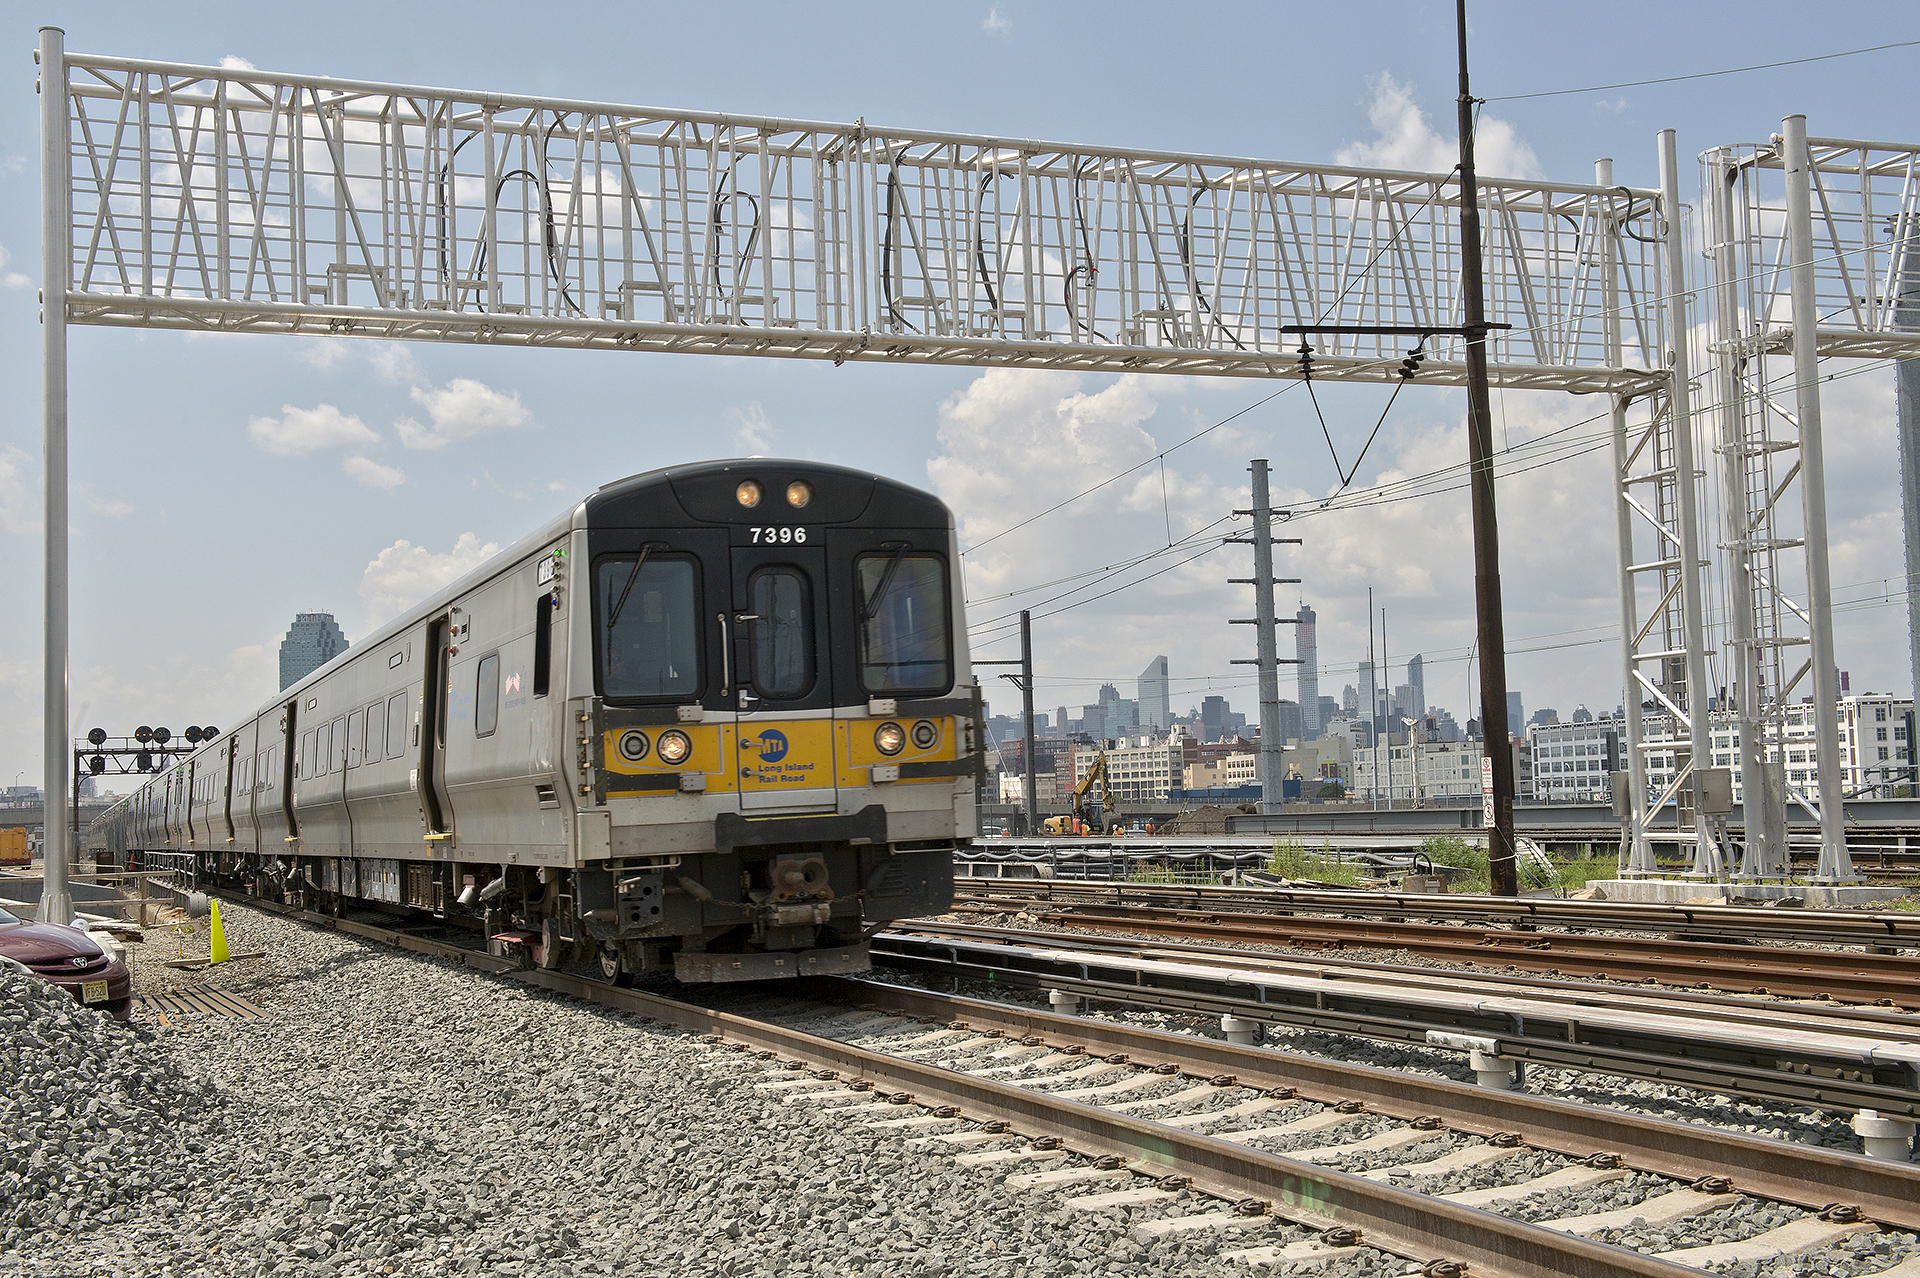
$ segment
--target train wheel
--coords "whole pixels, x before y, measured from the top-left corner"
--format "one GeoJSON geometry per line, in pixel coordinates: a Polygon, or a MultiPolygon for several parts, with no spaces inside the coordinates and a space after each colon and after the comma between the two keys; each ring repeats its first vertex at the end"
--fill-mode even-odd
{"type": "Polygon", "coordinates": [[[622,988],[631,987],[635,979],[635,973],[623,960],[623,946],[603,944],[599,952],[599,963],[603,978],[609,983],[622,988]]]}

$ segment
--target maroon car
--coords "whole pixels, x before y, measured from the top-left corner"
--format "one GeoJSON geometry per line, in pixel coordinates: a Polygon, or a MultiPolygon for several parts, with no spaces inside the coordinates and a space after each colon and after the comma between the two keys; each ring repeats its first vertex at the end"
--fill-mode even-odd
{"type": "Polygon", "coordinates": [[[132,1001],[130,972],[121,956],[108,951],[85,932],[75,927],[26,921],[0,907],[0,959],[9,959],[67,991],[81,1004],[103,1010],[123,1021],[129,1016],[132,1001]]]}

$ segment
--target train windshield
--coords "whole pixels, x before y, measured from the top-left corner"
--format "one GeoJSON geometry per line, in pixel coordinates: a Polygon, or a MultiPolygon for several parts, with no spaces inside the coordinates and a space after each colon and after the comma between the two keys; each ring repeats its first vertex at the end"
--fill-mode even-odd
{"type": "Polygon", "coordinates": [[[614,699],[695,696],[699,691],[697,586],[693,564],[688,560],[628,554],[605,557],[597,563],[595,606],[599,628],[603,696],[614,699]]]}
{"type": "Polygon", "coordinates": [[[864,690],[874,693],[930,693],[947,691],[952,685],[952,660],[949,640],[948,595],[945,564],[941,559],[896,548],[891,553],[865,555],[856,560],[860,611],[858,658],[864,690]]]}

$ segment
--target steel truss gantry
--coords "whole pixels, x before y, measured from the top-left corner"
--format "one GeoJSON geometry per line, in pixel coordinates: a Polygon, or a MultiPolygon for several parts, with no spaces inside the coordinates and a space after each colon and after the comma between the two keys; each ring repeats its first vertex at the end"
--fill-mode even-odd
{"type": "MultiPolygon", "coordinates": [[[[65,64],[71,147],[71,268],[66,306],[73,322],[637,350],[1266,377],[1296,376],[1300,337],[1284,325],[1461,325],[1454,177],[1090,147],[882,127],[739,117],[74,55],[65,64]]],[[[1644,390],[1663,378],[1643,353],[1658,350],[1657,191],[1491,179],[1482,183],[1488,321],[1513,325],[1493,343],[1493,378],[1500,386],[1576,391],[1644,390]],[[1604,220],[1628,229],[1614,273],[1603,278],[1594,229],[1604,220]],[[1601,331],[1614,293],[1629,339],[1609,357],[1601,331]]],[[[1327,333],[1313,337],[1315,376],[1392,382],[1410,338],[1327,333]]],[[[1462,384],[1466,368],[1459,338],[1431,338],[1422,382],[1462,384]]]]}
{"type": "Polygon", "coordinates": [[[1819,360],[1826,357],[1905,358],[1920,356],[1920,339],[1898,300],[1905,255],[1920,236],[1920,146],[1807,137],[1805,116],[1791,116],[1767,144],[1718,147],[1702,156],[1702,180],[1712,281],[1710,325],[1724,482],[1729,711],[1737,737],[1748,827],[1743,877],[1787,874],[1784,800],[1788,794],[1819,816],[1823,838],[1817,877],[1829,881],[1857,878],[1846,849],[1822,435],[1819,360]],[[1811,693],[1818,792],[1810,795],[1787,773],[1787,708],[1804,684],[1811,693]]]}
{"type": "MultiPolygon", "coordinates": [[[[1612,469],[1619,581],[1625,756],[1632,805],[1619,857],[1622,874],[1638,877],[1658,872],[1648,831],[1669,800],[1676,802],[1681,841],[1693,843],[1692,874],[1717,879],[1726,865],[1719,842],[1695,813],[1695,772],[1710,759],[1709,691],[1706,672],[1702,578],[1706,566],[1699,542],[1698,490],[1702,476],[1694,457],[1695,426],[1688,349],[1688,299],[1675,132],[1666,129],[1658,137],[1662,209],[1672,211],[1657,230],[1664,261],[1661,331],[1674,335],[1661,360],[1672,376],[1647,398],[1645,420],[1629,426],[1631,394],[1612,394],[1612,469]],[[1650,802],[1649,763],[1652,752],[1670,753],[1673,767],[1650,802]],[[1642,707],[1646,701],[1665,709],[1671,731],[1649,739],[1642,707]],[[1656,600],[1641,617],[1642,591],[1656,600]]],[[[1624,259],[1634,228],[1606,223],[1599,250],[1611,279],[1614,263],[1624,259]]],[[[1609,304],[1608,349],[1620,341],[1620,309],[1609,304]]],[[[1611,185],[1613,162],[1604,159],[1596,165],[1596,182],[1611,185]]]]}
{"type": "MultiPolygon", "coordinates": [[[[46,796],[64,803],[67,641],[65,325],[71,324],[863,361],[1281,378],[1301,376],[1303,344],[1321,380],[1396,382],[1409,344],[1425,352],[1422,383],[1465,385],[1459,182],[1454,174],[1422,174],[625,106],[67,54],[57,28],[41,31],[44,317],[47,427],[46,796]]],[[[1676,192],[1616,187],[1609,177],[1590,185],[1482,178],[1478,185],[1490,382],[1505,388],[1670,398],[1670,285],[1676,192]]],[[[1689,525],[1667,495],[1653,498],[1656,523],[1689,525]]],[[[1658,643],[1692,642],[1671,620],[1671,590],[1658,643]]]]}

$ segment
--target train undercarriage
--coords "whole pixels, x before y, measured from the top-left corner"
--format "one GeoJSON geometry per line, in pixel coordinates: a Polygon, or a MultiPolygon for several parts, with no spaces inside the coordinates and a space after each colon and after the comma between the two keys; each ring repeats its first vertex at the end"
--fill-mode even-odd
{"type": "Polygon", "coordinates": [[[574,867],[460,861],[215,852],[195,858],[199,882],[338,917],[359,910],[432,919],[485,936],[489,952],[532,969],[594,963],[606,980],[623,986],[656,973],[689,982],[725,982],[864,972],[870,967],[867,938],[891,921],[934,913],[951,901],[954,842],[941,840],[918,844],[797,843],[675,856],[619,859],[574,867]]]}

